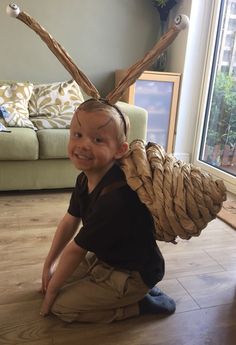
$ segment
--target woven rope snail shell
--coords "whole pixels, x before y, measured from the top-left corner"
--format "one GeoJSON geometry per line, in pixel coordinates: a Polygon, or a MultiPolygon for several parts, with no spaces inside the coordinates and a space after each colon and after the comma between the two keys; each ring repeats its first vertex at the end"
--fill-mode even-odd
{"type": "Polygon", "coordinates": [[[131,143],[129,153],[121,160],[121,166],[126,176],[127,182],[132,189],[136,191],[140,199],[149,209],[154,219],[156,231],[156,239],[162,241],[171,242],[175,242],[176,238],[189,239],[193,236],[199,236],[201,232],[207,225],[210,221],[214,219],[221,208],[223,203],[226,199],[226,189],[223,182],[219,180],[214,181],[211,175],[204,172],[199,168],[176,159],[173,155],[167,154],[163,148],[159,145],[151,143],[145,146],[144,142],[140,140],[136,140],[131,143]]]}

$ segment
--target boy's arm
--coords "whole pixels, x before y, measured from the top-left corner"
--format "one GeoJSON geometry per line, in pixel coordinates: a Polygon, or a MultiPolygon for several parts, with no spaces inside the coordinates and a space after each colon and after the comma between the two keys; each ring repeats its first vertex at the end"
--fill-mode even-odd
{"type": "Polygon", "coordinates": [[[73,241],[66,246],[63,252],[56,270],[51,279],[48,285],[44,301],[42,305],[40,314],[45,317],[50,311],[52,305],[59,291],[63,284],[66,280],[74,271],[78,266],[86,255],[87,251],[79,246],[73,241]]]}
{"type": "Polygon", "coordinates": [[[52,267],[58,257],[69,241],[70,241],[77,230],[80,222],[79,218],[74,217],[67,212],[60,222],[55,233],[49,252],[45,261],[42,276],[42,286],[41,290],[43,294],[46,292],[48,284],[52,274],[52,267]]]}

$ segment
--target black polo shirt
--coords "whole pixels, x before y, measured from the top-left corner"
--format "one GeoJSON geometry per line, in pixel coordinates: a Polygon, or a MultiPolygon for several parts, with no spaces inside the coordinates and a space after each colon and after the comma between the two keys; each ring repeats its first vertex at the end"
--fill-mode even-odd
{"type": "Polygon", "coordinates": [[[87,185],[87,179],[84,173],[80,174],[77,179],[76,185],[72,194],[68,211],[72,216],[82,218],[83,226],[74,239],[77,244],[88,251],[94,252],[99,259],[116,268],[139,271],[146,285],[151,288],[164,277],[164,260],[155,240],[154,233],[154,225],[152,217],[145,205],[140,201],[136,193],[127,185],[124,174],[118,165],[115,164],[105,175],[92,192],[89,195],[87,185]],[[123,185],[112,188],[112,184],[118,181],[123,181],[123,185]]]}

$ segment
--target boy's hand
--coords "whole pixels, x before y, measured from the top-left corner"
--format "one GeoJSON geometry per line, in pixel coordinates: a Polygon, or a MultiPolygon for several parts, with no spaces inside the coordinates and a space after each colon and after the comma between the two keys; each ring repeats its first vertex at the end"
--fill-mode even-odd
{"type": "Polygon", "coordinates": [[[46,294],[47,288],[51,278],[52,278],[53,272],[54,274],[55,269],[51,268],[53,267],[44,266],[42,276],[42,281],[41,292],[42,294],[46,294]]]}
{"type": "Polygon", "coordinates": [[[52,306],[57,296],[58,292],[56,291],[52,291],[49,289],[47,289],[45,297],[40,311],[40,315],[44,317],[48,315],[50,312],[52,306]]]}
{"type": "Polygon", "coordinates": [[[65,248],[59,262],[56,270],[52,277],[48,278],[50,269],[49,271],[46,264],[44,272],[45,277],[43,273],[43,283],[42,288],[43,292],[46,288],[46,292],[45,296],[40,313],[43,317],[44,316],[48,315],[60,289],[68,278],[74,271],[78,266],[85,256],[88,250],[83,249],[77,245],[73,240],[65,248]]]}
{"type": "Polygon", "coordinates": [[[50,269],[43,269],[42,278],[41,293],[44,294],[46,293],[47,287],[49,282],[51,278],[50,269]]]}

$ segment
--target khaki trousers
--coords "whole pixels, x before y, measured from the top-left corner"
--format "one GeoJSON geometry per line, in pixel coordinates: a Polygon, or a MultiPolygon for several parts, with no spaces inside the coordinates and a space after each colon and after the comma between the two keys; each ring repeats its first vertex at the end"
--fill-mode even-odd
{"type": "Polygon", "coordinates": [[[52,313],[61,319],[68,322],[78,321],[81,322],[101,322],[108,323],[116,320],[120,320],[139,315],[138,301],[142,299],[149,290],[142,280],[139,272],[133,271],[117,270],[110,266],[98,260],[94,254],[88,253],[85,259],[80,265],[69,281],[65,285],[60,292],[52,307],[52,313]]]}

